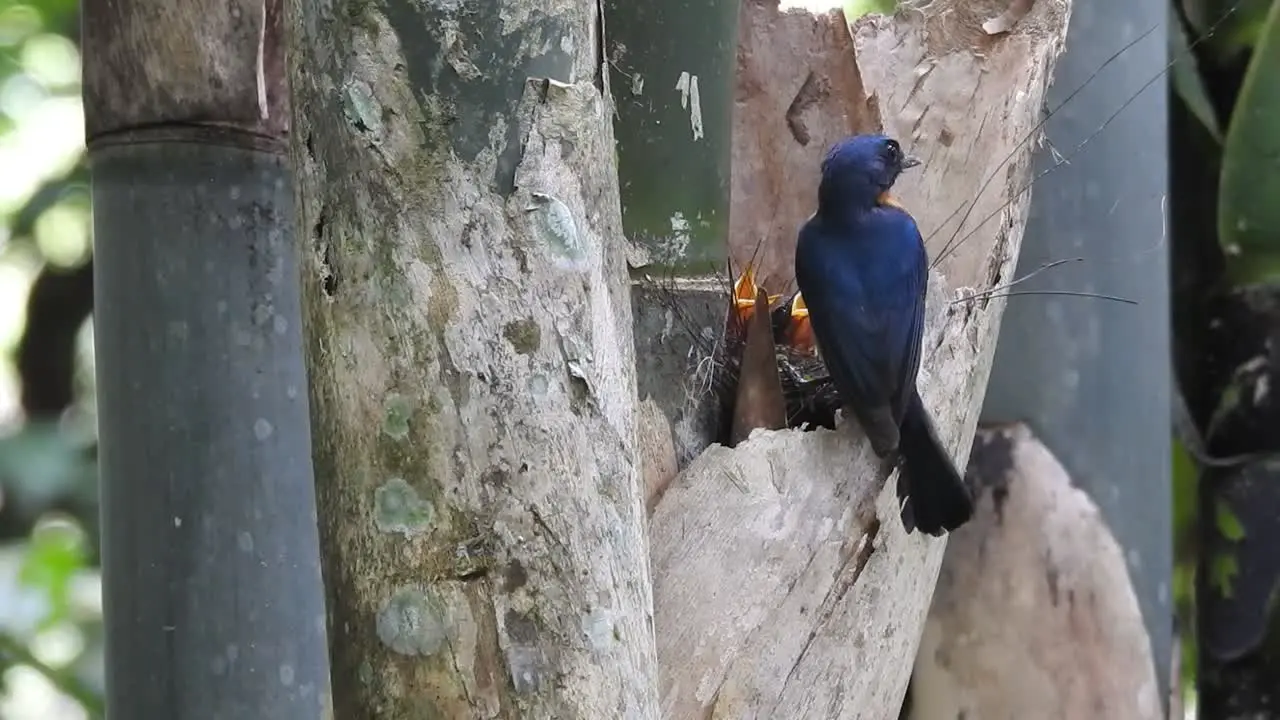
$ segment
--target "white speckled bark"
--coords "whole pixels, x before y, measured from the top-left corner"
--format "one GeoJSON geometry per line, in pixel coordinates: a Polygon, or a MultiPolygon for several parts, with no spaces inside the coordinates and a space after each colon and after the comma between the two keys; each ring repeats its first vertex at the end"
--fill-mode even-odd
{"type": "Polygon", "coordinates": [[[554,718],[558,720],[656,717],[654,639],[636,430],[635,362],[608,92],[597,88],[601,68],[598,4],[589,0],[466,4],[393,0],[384,4],[293,4],[291,70],[296,116],[293,138],[303,253],[317,478],[331,623],[335,717],[348,718],[554,718]],[[565,84],[524,78],[535,64],[554,69],[565,84]]]}

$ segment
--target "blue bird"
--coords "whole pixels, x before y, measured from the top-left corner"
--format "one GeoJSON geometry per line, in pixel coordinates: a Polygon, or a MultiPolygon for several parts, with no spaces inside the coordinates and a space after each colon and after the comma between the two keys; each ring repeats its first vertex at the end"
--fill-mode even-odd
{"type": "Polygon", "coordinates": [[[905,528],[936,536],[963,525],[973,514],[972,494],[939,440],[932,420],[915,387],[921,355],[929,260],[919,229],[910,214],[890,198],[889,191],[902,171],[921,163],[903,152],[897,140],[871,133],[845,139],[832,148],[822,163],[817,212],[800,229],[795,260],[796,280],[806,308],[814,339],[843,405],[858,421],[879,457],[900,464],[898,491],[905,528]]]}

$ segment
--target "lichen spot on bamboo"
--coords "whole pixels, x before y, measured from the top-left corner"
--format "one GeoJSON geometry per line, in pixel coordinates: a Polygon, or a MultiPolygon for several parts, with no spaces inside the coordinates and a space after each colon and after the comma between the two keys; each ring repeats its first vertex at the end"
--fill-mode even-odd
{"type": "Polygon", "coordinates": [[[591,648],[599,652],[605,651],[615,644],[619,634],[616,628],[613,614],[607,607],[595,607],[582,618],[582,627],[584,636],[591,648]]]}
{"type": "Polygon", "coordinates": [[[256,439],[261,442],[267,441],[274,433],[274,427],[272,423],[265,418],[257,418],[253,424],[253,432],[256,439]]]}
{"type": "Polygon", "coordinates": [[[555,264],[563,269],[576,269],[587,257],[576,222],[568,205],[558,198],[538,192],[533,192],[527,211],[532,214],[538,233],[555,264]]]}
{"type": "Polygon", "coordinates": [[[425,657],[435,654],[447,643],[448,635],[444,604],[418,586],[404,586],[394,591],[376,617],[376,631],[380,640],[393,651],[404,655],[425,657]]]}
{"type": "Polygon", "coordinates": [[[397,393],[390,393],[384,401],[383,433],[395,440],[403,440],[408,436],[410,418],[412,414],[412,408],[408,399],[397,393]]]}
{"type": "Polygon", "coordinates": [[[398,533],[407,538],[420,534],[430,529],[435,517],[435,510],[431,502],[421,497],[407,481],[399,477],[393,477],[374,490],[374,502],[375,524],[380,531],[386,533],[398,533]]]}
{"type": "Polygon", "coordinates": [[[534,318],[530,317],[509,322],[503,327],[503,335],[517,353],[521,355],[531,355],[540,348],[541,340],[541,329],[534,318]]]}
{"type": "Polygon", "coordinates": [[[372,136],[376,139],[382,135],[383,127],[381,110],[369,85],[360,79],[352,79],[346,84],[342,98],[344,113],[348,121],[357,130],[372,136]]]}

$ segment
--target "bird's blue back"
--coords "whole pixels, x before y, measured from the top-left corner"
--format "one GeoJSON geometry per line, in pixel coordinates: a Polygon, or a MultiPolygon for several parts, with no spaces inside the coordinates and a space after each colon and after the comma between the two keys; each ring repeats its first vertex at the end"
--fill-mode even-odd
{"type": "Polygon", "coordinates": [[[904,153],[897,141],[882,134],[860,134],[836,142],[822,163],[817,212],[800,230],[796,256],[796,277],[815,340],[845,408],[853,413],[877,456],[898,466],[897,490],[904,528],[935,536],[958,528],[973,516],[973,495],[937,433],[935,425],[915,386],[920,364],[928,273],[927,254],[916,222],[890,198],[889,192],[902,172],[922,162],[904,153]]]}
{"type": "Polygon", "coordinates": [[[808,221],[799,232],[796,259],[797,282],[803,290],[813,328],[827,368],[843,397],[863,407],[890,406],[895,420],[900,422],[913,392],[920,362],[928,272],[927,255],[919,229],[908,213],[893,206],[875,205],[859,211],[843,213],[840,218],[824,218],[820,212],[808,221]]]}

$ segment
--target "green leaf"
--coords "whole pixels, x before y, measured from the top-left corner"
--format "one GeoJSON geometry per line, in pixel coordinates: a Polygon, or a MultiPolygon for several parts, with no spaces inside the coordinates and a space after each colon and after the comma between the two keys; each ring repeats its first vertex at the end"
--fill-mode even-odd
{"type": "Polygon", "coordinates": [[[1175,602],[1175,608],[1181,617],[1190,618],[1194,609],[1192,603],[1194,599],[1195,585],[1195,574],[1196,568],[1194,563],[1177,563],[1174,567],[1171,580],[1172,592],[1175,602]]]}
{"type": "Polygon", "coordinates": [[[1169,56],[1172,61],[1172,83],[1175,91],[1195,117],[1201,122],[1216,142],[1222,143],[1222,135],[1216,112],[1205,89],[1204,83],[1196,57],[1190,50],[1188,40],[1182,23],[1175,18],[1169,22],[1169,56]]]}
{"type": "Polygon", "coordinates": [[[1280,73],[1275,70],[1280,67],[1280,2],[1273,3],[1245,74],[1225,138],[1219,200],[1219,238],[1226,256],[1228,276],[1235,286],[1280,281],[1280,190],[1280,73]]]}
{"type": "Polygon", "coordinates": [[[1215,525],[1222,537],[1231,542],[1240,542],[1246,535],[1245,528],[1239,519],[1225,502],[1217,500],[1215,510],[1215,525]]]}
{"type": "Polygon", "coordinates": [[[1175,437],[1173,444],[1172,473],[1173,499],[1174,556],[1176,562],[1194,565],[1196,561],[1195,550],[1196,519],[1198,504],[1198,470],[1194,460],[1186,449],[1181,440],[1175,437]]]}
{"type": "Polygon", "coordinates": [[[1234,556],[1225,552],[1217,555],[1212,559],[1211,572],[1211,583],[1217,590],[1221,597],[1228,599],[1232,598],[1234,593],[1234,581],[1239,572],[1238,562],[1234,556]]]}
{"type": "Polygon", "coordinates": [[[1222,425],[1239,409],[1243,396],[1242,379],[1239,367],[1223,389],[1208,423],[1206,438],[1215,438],[1222,425]]]}
{"type": "Polygon", "coordinates": [[[70,604],[70,582],[84,566],[87,553],[84,533],[77,526],[65,521],[40,524],[33,532],[19,571],[18,580],[22,585],[43,591],[49,603],[47,614],[40,624],[43,628],[65,620],[70,604]]]}
{"type": "Polygon", "coordinates": [[[848,23],[852,23],[859,17],[870,14],[892,15],[896,10],[898,4],[897,0],[845,0],[842,8],[848,23]]]}
{"type": "Polygon", "coordinates": [[[1261,34],[1272,0],[1183,0],[1182,5],[1192,33],[1205,41],[1203,47],[1207,52],[1209,61],[1218,64],[1226,64],[1253,47],[1261,34]]]}

